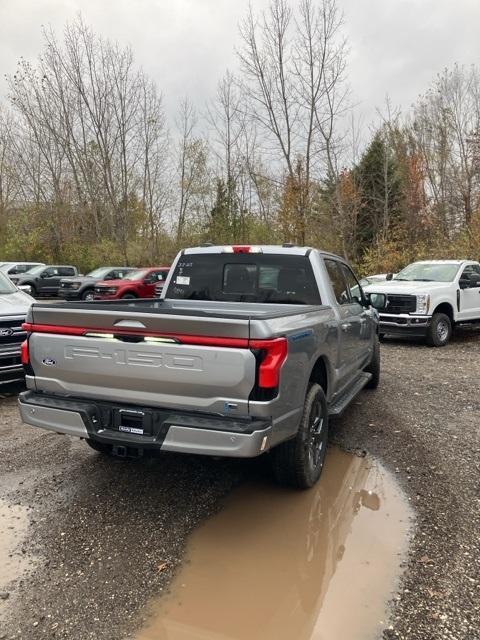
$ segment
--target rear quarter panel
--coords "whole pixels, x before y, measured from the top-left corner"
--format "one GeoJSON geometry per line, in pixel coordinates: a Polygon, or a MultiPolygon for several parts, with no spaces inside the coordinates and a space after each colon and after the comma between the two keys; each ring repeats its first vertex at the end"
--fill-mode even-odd
{"type": "MultiPolygon", "coordinates": [[[[311,373],[318,359],[322,356],[326,363],[329,382],[334,383],[334,364],[336,360],[338,344],[337,323],[334,311],[330,307],[322,306],[313,311],[271,320],[262,321],[252,320],[251,337],[255,339],[273,335],[286,335],[288,343],[288,355],[281,369],[279,393],[276,399],[267,403],[250,401],[250,415],[257,417],[272,417],[274,422],[273,445],[295,434],[303,411],[304,401],[311,373]]],[[[330,386],[327,390],[327,398],[330,393],[330,386]]]]}

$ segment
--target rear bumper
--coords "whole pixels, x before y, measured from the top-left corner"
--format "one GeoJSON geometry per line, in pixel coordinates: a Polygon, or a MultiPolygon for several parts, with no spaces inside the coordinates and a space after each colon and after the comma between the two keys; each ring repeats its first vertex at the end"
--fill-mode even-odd
{"type": "Polygon", "coordinates": [[[89,439],[114,446],[121,446],[141,452],[151,450],[218,456],[251,458],[258,456],[269,448],[269,443],[272,427],[270,421],[249,419],[242,420],[222,416],[175,411],[164,409],[137,407],[39,394],[32,391],[27,391],[19,395],[19,406],[22,419],[27,424],[63,434],[89,439]],[[149,427],[147,436],[121,432],[115,425],[116,417],[121,412],[141,412],[146,415],[149,427]]]}
{"type": "Polygon", "coordinates": [[[20,350],[20,345],[13,345],[8,349],[0,350],[0,385],[6,384],[24,379],[24,371],[21,363],[20,350]]]}
{"type": "Polygon", "coordinates": [[[432,317],[424,315],[402,314],[397,315],[380,313],[379,331],[384,334],[393,335],[415,336],[424,337],[431,322],[432,317]]]}

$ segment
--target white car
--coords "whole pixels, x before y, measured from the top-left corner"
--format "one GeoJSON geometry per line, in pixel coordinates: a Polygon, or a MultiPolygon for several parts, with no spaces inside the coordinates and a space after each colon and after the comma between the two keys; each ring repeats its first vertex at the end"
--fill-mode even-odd
{"type": "Polygon", "coordinates": [[[397,335],[424,336],[431,346],[445,346],[449,341],[456,324],[480,322],[480,265],[477,261],[461,260],[430,260],[410,264],[388,281],[371,283],[363,289],[370,294],[380,293],[386,295],[385,307],[380,310],[380,336],[387,334],[397,335]]]}
{"type": "Polygon", "coordinates": [[[19,290],[8,278],[4,273],[0,272],[0,385],[23,379],[24,375],[21,360],[21,343],[26,339],[26,333],[22,327],[27,311],[35,300],[28,294],[19,290]]]}
{"type": "Polygon", "coordinates": [[[33,268],[37,266],[43,266],[44,263],[25,261],[27,262],[0,262],[0,272],[4,273],[9,277],[13,275],[23,274],[29,271],[33,268]]]}

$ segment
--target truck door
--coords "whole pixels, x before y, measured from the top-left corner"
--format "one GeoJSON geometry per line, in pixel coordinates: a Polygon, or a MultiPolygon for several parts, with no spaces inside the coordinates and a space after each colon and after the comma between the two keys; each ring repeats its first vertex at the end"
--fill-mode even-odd
{"type": "Polygon", "coordinates": [[[40,291],[44,294],[56,294],[60,285],[60,279],[61,279],[58,268],[54,267],[48,267],[42,274],[39,283],[39,287],[40,291]]]}
{"type": "Polygon", "coordinates": [[[459,281],[459,309],[458,316],[460,320],[469,320],[480,319],[480,280],[480,265],[471,264],[466,266],[461,273],[459,281]],[[474,276],[471,280],[469,276],[474,276]]]}
{"type": "Polygon", "coordinates": [[[371,348],[374,326],[370,311],[365,308],[362,303],[363,294],[358,280],[348,265],[341,263],[340,266],[347,284],[348,289],[352,306],[352,317],[351,321],[355,327],[355,337],[356,343],[355,348],[356,356],[360,361],[359,369],[363,369],[370,359],[371,348]]]}
{"type": "MultiPolygon", "coordinates": [[[[352,297],[351,291],[347,281],[347,273],[342,263],[334,259],[325,259],[325,263],[335,297],[338,304],[339,324],[338,375],[341,380],[340,385],[348,385],[355,377],[357,372],[363,367],[368,356],[369,341],[366,326],[365,310],[355,297],[352,297]]],[[[356,280],[352,273],[348,275],[352,282],[356,280]]]]}

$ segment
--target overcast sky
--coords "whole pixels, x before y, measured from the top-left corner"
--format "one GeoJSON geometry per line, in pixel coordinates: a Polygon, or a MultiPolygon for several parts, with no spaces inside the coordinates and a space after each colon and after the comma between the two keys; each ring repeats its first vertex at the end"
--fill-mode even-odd
{"type": "MultiPolygon", "coordinates": [[[[50,24],[58,31],[79,12],[95,31],[132,47],[137,61],[157,83],[165,97],[168,111],[172,113],[174,103],[188,93],[200,108],[213,92],[226,67],[235,68],[234,46],[238,41],[238,23],[246,11],[248,0],[0,0],[0,96],[6,93],[5,74],[14,72],[19,57],[35,58],[42,47],[41,26],[50,24]]],[[[457,62],[464,64],[480,63],[480,0],[338,0],[345,13],[346,31],[350,48],[349,77],[355,99],[368,122],[375,117],[375,107],[383,105],[386,93],[390,96],[392,103],[406,110],[418,94],[424,91],[433,77],[445,67],[457,62]]],[[[254,8],[264,7],[267,0],[250,0],[254,8]]]]}

